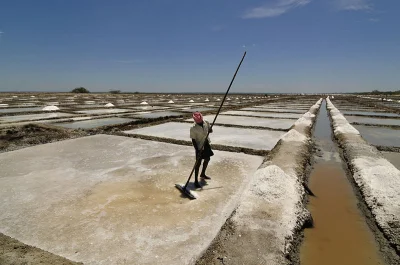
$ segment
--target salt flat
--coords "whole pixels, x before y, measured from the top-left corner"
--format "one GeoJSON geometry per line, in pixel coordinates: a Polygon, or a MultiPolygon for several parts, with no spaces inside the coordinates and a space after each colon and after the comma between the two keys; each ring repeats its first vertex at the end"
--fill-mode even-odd
{"type": "MultiPolygon", "coordinates": [[[[268,106],[254,106],[258,109],[263,111],[274,112],[287,112],[302,113],[302,114],[308,111],[309,108],[300,109],[294,108],[272,108],[268,106]]],[[[312,105],[313,104],[310,104],[310,108],[312,105]]]]}
{"type": "MultiPolygon", "coordinates": [[[[216,124],[241,125],[239,126],[253,126],[285,130],[290,128],[294,124],[295,120],[286,119],[268,118],[248,117],[244,117],[224,115],[219,115],[216,124]]],[[[216,115],[207,115],[203,117],[208,121],[212,122],[215,116],[216,115]]],[[[192,119],[188,119],[185,121],[192,121],[192,119]]]]}
{"type": "MultiPolygon", "coordinates": [[[[214,126],[214,133],[210,134],[212,144],[217,144],[229,146],[249,148],[257,150],[271,150],[285,132],[266,130],[227,127],[219,126],[214,126]]],[[[124,133],[159,137],[163,138],[181,140],[191,142],[189,129],[193,125],[189,123],[168,122],[163,124],[126,131],[124,133]]]]}
{"type": "Polygon", "coordinates": [[[389,146],[393,146],[400,147],[400,130],[382,127],[378,127],[359,125],[354,125],[354,126],[360,133],[363,138],[371,144],[376,145],[389,146]]]}
{"type": "Polygon", "coordinates": [[[85,119],[80,121],[72,122],[54,123],[53,125],[62,127],[67,128],[77,129],[78,128],[86,129],[99,127],[107,125],[113,125],[126,123],[131,122],[136,120],[134,119],[124,118],[114,117],[110,117],[112,118],[92,119],[85,119]]]}
{"type": "Polygon", "coordinates": [[[156,112],[151,112],[136,114],[131,117],[140,118],[144,118],[151,119],[163,117],[174,116],[180,116],[185,114],[183,113],[182,113],[171,111],[160,111],[156,112]]]}
{"type": "Polygon", "coordinates": [[[107,114],[118,113],[122,113],[131,111],[132,113],[132,110],[128,109],[95,109],[91,110],[87,110],[75,111],[76,113],[87,114],[107,114]]]}
{"type": "Polygon", "coordinates": [[[377,118],[364,117],[356,116],[347,116],[346,118],[349,122],[353,123],[354,122],[368,124],[390,125],[395,125],[400,126],[400,119],[393,119],[387,118],[383,119],[377,118]]]}
{"type": "Polygon", "coordinates": [[[36,146],[0,154],[0,232],[29,244],[72,260],[90,264],[190,264],[208,246],[236,205],[244,188],[255,171],[262,161],[262,157],[229,152],[217,151],[211,161],[208,172],[213,178],[203,190],[197,191],[199,198],[193,201],[183,198],[173,184],[185,182],[194,162],[193,147],[149,141],[118,136],[97,135],[36,146]]]}
{"type": "Polygon", "coordinates": [[[301,117],[302,115],[301,113],[297,114],[298,113],[277,113],[269,112],[249,111],[245,111],[239,110],[241,111],[229,111],[223,112],[220,114],[233,115],[241,115],[259,117],[265,117],[284,118],[290,118],[297,119],[301,117]]]}
{"type": "Polygon", "coordinates": [[[74,116],[74,114],[55,112],[51,112],[53,113],[44,113],[36,114],[22,115],[8,116],[4,116],[0,117],[0,122],[13,122],[26,121],[30,121],[44,119],[48,119],[62,117],[70,117],[74,116]]]}

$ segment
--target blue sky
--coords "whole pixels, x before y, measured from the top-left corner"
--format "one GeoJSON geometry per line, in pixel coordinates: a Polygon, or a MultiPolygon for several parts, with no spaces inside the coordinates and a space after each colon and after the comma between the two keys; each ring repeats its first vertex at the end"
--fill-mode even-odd
{"type": "Polygon", "coordinates": [[[396,0],[199,0],[38,0],[4,0],[0,4],[0,91],[68,91],[77,86],[83,86],[92,91],[107,91],[111,89],[119,89],[123,91],[160,92],[224,92],[245,49],[248,54],[231,92],[337,92],[383,90],[400,90],[400,1],[396,0]]]}

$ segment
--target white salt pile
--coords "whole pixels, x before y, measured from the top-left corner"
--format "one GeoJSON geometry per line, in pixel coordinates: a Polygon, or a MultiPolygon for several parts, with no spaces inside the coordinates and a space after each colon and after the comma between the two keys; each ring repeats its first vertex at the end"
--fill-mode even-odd
{"type": "Polygon", "coordinates": [[[209,100],[210,99],[206,98],[205,102],[209,102],[209,100]]]}
{"type": "Polygon", "coordinates": [[[31,96],[31,98],[35,98],[35,96],[31,96]]]}
{"type": "Polygon", "coordinates": [[[220,99],[217,99],[217,101],[220,101],[220,99]]]}
{"type": "Polygon", "coordinates": [[[232,99],[228,98],[226,99],[229,101],[232,99]]]}
{"type": "Polygon", "coordinates": [[[51,106],[47,106],[42,109],[42,111],[56,111],[60,109],[56,106],[52,105],[51,106]]]}
{"type": "Polygon", "coordinates": [[[110,103],[108,103],[103,107],[114,107],[114,104],[110,103]]]}
{"type": "Polygon", "coordinates": [[[282,136],[281,139],[282,141],[291,142],[304,142],[304,143],[308,140],[307,137],[296,130],[295,129],[291,129],[291,130],[282,136]]]}
{"type": "Polygon", "coordinates": [[[175,102],[171,100],[167,102],[170,103],[171,103],[171,104],[175,102]]]}
{"type": "Polygon", "coordinates": [[[192,103],[195,101],[191,100],[188,102],[192,103]]]}
{"type": "Polygon", "coordinates": [[[141,105],[147,105],[149,104],[145,101],[144,101],[139,104],[141,105]]]}

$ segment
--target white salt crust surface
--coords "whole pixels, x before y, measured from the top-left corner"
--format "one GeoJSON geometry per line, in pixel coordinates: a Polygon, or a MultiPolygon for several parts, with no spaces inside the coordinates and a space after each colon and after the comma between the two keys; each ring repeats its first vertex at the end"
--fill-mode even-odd
{"type": "MultiPolygon", "coordinates": [[[[261,166],[253,176],[248,186],[232,219],[236,227],[237,233],[253,233],[255,238],[259,234],[267,237],[258,240],[268,240],[268,249],[260,249],[256,250],[257,246],[244,241],[244,246],[252,248],[248,250],[244,249],[242,250],[252,252],[255,257],[251,257],[251,264],[283,264],[286,262],[284,256],[287,253],[293,239],[293,235],[299,221],[307,212],[302,202],[304,191],[295,170],[298,165],[292,162],[285,163],[285,171],[278,165],[267,161],[265,167],[261,166]]],[[[309,137],[297,131],[296,127],[284,135],[281,139],[283,145],[291,145],[295,142],[300,143],[293,146],[293,156],[303,155],[304,150],[309,141],[309,137]]],[[[249,261],[244,257],[240,257],[230,262],[233,264],[245,264],[249,261]]],[[[322,98],[309,110],[315,114],[321,104],[322,98]]],[[[312,119],[310,114],[305,116],[299,124],[303,125],[304,120],[312,119]]],[[[280,156],[279,151],[274,156],[280,156]]],[[[253,239],[257,242],[258,239],[253,239]]]]}
{"type": "Polygon", "coordinates": [[[208,173],[214,178],[201,190],[197,190],[198,199],[193,201],[183,198],[173,184],[185,182],[194,162],[193,147],[176,145],[117,136],[97,135],[36,146],[0,154],[0,232],[33,246],[84,264],[193,264],[197,257],[211,242],[236,205],[251,176],[262,162],[262,157],[229,152],[217,151],[210,162],[208,173]]]}
{"type": "Polygon", "coordinates": [[[75,111],[76,113],[87,114],[105,114],[122,113],[131,111],[133,110],[127,109],[96,109],[92,110],[89,110],[75,111]]]}
{"type": "Polygon", "coordinates": [[[246,116],[263,117],[289,118],[296,119],[300,117],[301,116],[300,112],[299,114],[295,113],[282,113],[264,112],[244,111],[225,111],[227,112],[223,112],[220,114],[231,115],[242,115],[246,116]]]}
{"type": "Polygon", "coordinates": [[[67,117],[71,117],[75,115],[73,114],[57,112],[52,112],[54,113],[32,114],[24,115],[4,116],[0,117],[0,122],[14,122],[27,121],[31,121],[43,119],[57,118],[60,117],[60,118],[67,117]]]}
{"type": "MultiPolygon", "coordinates": [[[[285,132],[265,130],[251,129],[217,126],[213,126],[214,133],[210,134],[211,144],[217,144],[236,147],[243,147],[258,150],[271,150],[285,132]]],[[[123,133],[130,134],[134,134],[152,136],[186,141],[191,142],[190,135],[190,129],[192,125],[191,123],[168,122],[163,124],[126,131],[123,133]]]]}
{"type": "Polygon", "coordinates": [[[353,177],[363,194],[366,202],[380,227],[383,228],[384,232],[397,247],[399,250],[400,242],[400,232],[398,228],[392,228],[390,224],[399,225],[400,211],[400,171],[388,161],[373,147],[363,140],[356,132],[359,132],[355,129],[349,129],[353,126],[345,124],[346,120],[327,98],[328,109],[330,110],[334,122],[335,134],[337,136],[344,137],[343,142],[349,156],[348,158],[351,165],[354,169],[353,177]],[[340,129],[344,127],[347,129],[340,129]]]}
{"type": "MultiPolygon", "coordinates": [[[[296,120],[286,119],[253,117],[223,115],[219,115],[216,121],[216,124],[241,125],[239,126],[253,126],[285,130],[290,128],[296,120]]],[[[203,117],[207,120],[212,121],[216,115],[207,115],[203,117]]],[[[193,121],[193,119],[188,119],[185,121],[193,121]]]]}

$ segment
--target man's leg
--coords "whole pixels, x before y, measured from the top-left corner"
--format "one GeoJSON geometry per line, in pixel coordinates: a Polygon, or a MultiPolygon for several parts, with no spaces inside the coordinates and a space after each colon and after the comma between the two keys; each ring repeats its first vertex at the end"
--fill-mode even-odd
{"type": "Polygon", "coordinates": [[[197,163],[195,167],[195,186],[197,187],[201,187],[198,181],[198,177],[199,171],[201,164],[201,158],[198,162],[197,159],[198,161],[198,157],[196,154],[196,161],[197,163]]]}
{"type": "Polygon", "coordinates": [[[201,178],[208,179],[212,179],[205,174],[209,161],[210,161],[210,157],[208,157],[204,159],[203,167],[202,170],[201,174],[201,178]]]}

